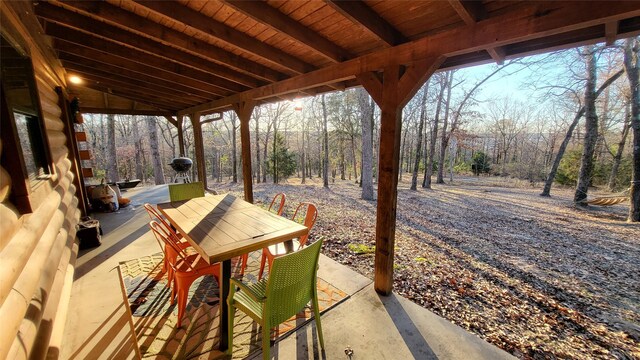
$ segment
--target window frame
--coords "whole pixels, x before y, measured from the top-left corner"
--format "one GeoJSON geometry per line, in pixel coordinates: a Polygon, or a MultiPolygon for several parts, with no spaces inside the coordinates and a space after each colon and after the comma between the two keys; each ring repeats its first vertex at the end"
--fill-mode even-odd
{"type": "Polygon", "coordinates": [[[53,188],[52,180],[55,179],[56,169],[53,161],[37,83],[31,54],[25,51],[25,47],[16,42],[11,36],[3,31],[0,35],[6,43],[12,46],[17,53],[23,57],[26,64],[26,80],[33,107],[32,111],[25,111],[18,106],[12,107],[7,98],[4,81],[0,81],[0,95],[1,101],[0,108],[0,133],[1,159],[3,167],[9,175],[11,183],[9,196],[4,201],[10,201],[21,214],[32,213],[38,206],[49,189],[53,188]],[[36,140],[40,140],[37,145],[41,150],[41,165],[45,168],[44,174],[31,177],[27,169],[21,144],[19,139],[14,111],[29,116],[36,117],[39,133],[36,140]]]}

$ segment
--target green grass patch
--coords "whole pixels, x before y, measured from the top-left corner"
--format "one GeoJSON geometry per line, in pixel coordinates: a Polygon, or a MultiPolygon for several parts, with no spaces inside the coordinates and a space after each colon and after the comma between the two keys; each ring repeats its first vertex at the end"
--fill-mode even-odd
{"type": "Polygon", "coordinates": [[[348,248],[356,254],[359,255],[366,254],[370,254],[375,252],[375,246],[370,246],[363,244],[348,244],[348,248]]]}

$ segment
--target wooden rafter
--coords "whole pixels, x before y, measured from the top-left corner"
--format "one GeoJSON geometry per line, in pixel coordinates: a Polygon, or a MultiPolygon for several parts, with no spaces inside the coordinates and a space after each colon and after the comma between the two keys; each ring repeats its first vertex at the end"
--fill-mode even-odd
{"type": "Polygon", "coordinates": [[[333,62],[340,62],[354,57],[354,55],[305,26],[287,16],[263,1],[223,0],[226,4],[259,22],[281,33],[286,35],[333,62]]]}
{"type": "Polygon", "coordinates": [[[326,0],[327,4],[331,5],[334,9],[353,22],[362,26],[374,35],[389,45],[394,46],[406,42],[407,38],[367,5],[359,0],[350,0],[346,1],[334,0],[326,0]]]}
{"type": "Polygon", "coordinates": [[[211,36],[243,51],[256,55],[269,62],[280,67],[283,66],[287,68],[295,74],[305,73],[314,69],[312,65],[308,64],[303,61],[292,56],[281,50],[268,45],[258,40],[222,23],[218,22],[211,18],[176,2],[166,1],[142,1],[137,0],[138,4],[147,8],[161,15],[189,26],[209,36],[211,36]]]}
{"type": "Polygon", "coordinates": [[[125,94],[130,93],[145,97],[150,100],[153,99],[166,105],[170,105],[174,107],[185,107],[198,103],[190,99],[159,90],[150,88],[143,83],[136,81],[104,75],[98,75],[83,71],[74,70],[69,73],[77,74],[82,78],[83,82],[92,82],[98,85],[106,87],[110,89],[117,90],[125,94]]]}
{"type": "MultiPolygon", "coordinates": [[[[82,86],[91,89],[101,92],[105,95],[109,94],[123,98],[136,101],[146,105],[148,105],[173,112],[178,111],[181,107],[176,105],[175,103],[167,102],[152,97],[145,94],[140,94],[133,91],[121,91],[121,89],[115,88],[110,88],[102,84],[99,84],[93,81],[87,80],[84,81],[82,86]]],[[[109,107],[108,105],[104,105],[105,107],[109,107]]]]}
{"type": "Polygon", "coordinates": [[[205,96],[209,94],[196,94],[196,91],[191,91],[178,84],[173,83],[123,69],[85,59],[79,58],[73,55],[62,53],[59,55],[63,65],[67,70],[110,78],[116,80],[125,82],[129,81],[134,84],[144,87],[166,94],[173,94],[178,98],[189,98],[196,102],[206,101],[211,96],[205,96]]]}
{"type": "Polygon", "coordinates": [[[458,28],[387,49],[380,50],[339,64],[331,65],[315,71],[218,100],[180,111],[182,113],[193,111],[210,111],[236,102],[241,98],[248,98],[258,100],[345,80],[352,79],[359,74],[370,71],[378,71],[388,65],[401,64],[408,64],[438,55],[450,57],[463,55],[485,50],[490,47],[498,47],[561,34],[567,32],[600,25],[607,22],[640,15],[640,8],[636,3],[630,2],[596,3],[583,2],[583,11],[578,12],[572,7],[562,6],[554,2],[536,2],[518,10],[513,16],[489,18],[471,27],[458,28]]]}
{"type": "MultiPolygon", "coordinates": [[[[220,85],[228,88],[233,91],[240,91],[231,89],[238,86],[254,87],[264,83],[258,79],[273,81],[282,78],[281,74],[261,65],[216,47],[210,44],[126,11],[105,2],[75,2],[71,5],[87,8],[83,14],[47,3],[40,3],[35,7],[37,15],[48,21],[53,22],[91,34],[99,36],[105,39],[144,51],[212,73],[221,78],[220,85]],[[98,21],[96,19],[108,20],[112,23],[117,23],[117,26],[98,21]],[[89,17],[89,11],[94,8],[99,15],[92,13],[89,17]]],[[[69,6],[68,2],[63,5],[69,6]]]]}
{"type": "Polygon", "coordinates": [[[613,45],[617,38],[618,30],[618,21],[613,21],[605,23],[605,33],[606,45],[608,46],[613,45]]]}
{"type": "Polygon", "coordinates": [[[481,1],[457,0],[448,0],[451,6],[465,23],[467,25],[472,25],[486,17],[486,12],[483,5],[481,1]]]}
{"type": "Polygon", "coordinates": [[[113,43],[73,30],[53,24],[47,27],[47,33],[55,37],[63,37],[51,28],[56,27],[62,29],[65,35],[74,35],[68,38],[74,42],[58,39],[53,43],[56,50],[91,59],[102,61],[134,71],[142,72],[200,90],[219,96],[230,95],[229,91],[213,84],[218,78],[206,72],[189,67],[133,49],[113,43]]]}
{"type": "MultiPolygon", "coordinates": [[[[473,26],[478,22],[483,20],[487,17],[486,11],[481,1],[459,0],[449,0],[449,3],[466,25],[473,26]]],[[[490,56],[497,64],[502,65],[504,62],[506,55],[505,49],[501,47],[488,47],[486,50],[490,56]]]]}
{"type": "Polygon", "coordinates": [[[129,109],[101,108],[87,107],[83,106],[80,111],[84,114],[103,114],[126,115],[154,116],[161,116],[170,117],[174,114],[171,112],[159,110],[151,110],[129,109]]]}

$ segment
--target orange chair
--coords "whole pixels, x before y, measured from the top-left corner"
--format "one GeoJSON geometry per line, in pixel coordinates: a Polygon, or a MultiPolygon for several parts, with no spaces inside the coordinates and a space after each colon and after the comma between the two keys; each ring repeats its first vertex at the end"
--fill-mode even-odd
{"type": "MultiPolygon", "coordinates": [[[[268,209],[269,212],[274,212],[279,216],[281,216],[283,212],[286,199],[286,195],[283,193],[277,193],[274,197],[268,209]],[[277,208],[273,206],[276,204],[277,208]]],[[[244,275],[248,260],[248,254],[243,254],[241,260],[242,262],[241,275],[244,275]]]]}
{"type": "Polygon", "coordinates": [[[152,220],[149,224],[158,242],[172,248],[177,253],[177,259],[175,263],[169,263],[173,270],[174,274],[171,295],[171,304],[173,305],[177,293],[178,305],[178,315],[177,326],[180,327],[182,318],[183,318],[187,302],[189,289],[193,282],[201,276],[210,275],[214,276],[220,287],[220,293],[222,295],[220,277],[220,263],[210,264],[198,254],[188,255],[183,248],[180,248],[175,240],[172,236],[159,222],[152,220]]]}
{"type": "MultiPolygon", "coordinates": [[[[293,221],[300,222],[309,229],[308,233],[300,237],[297,241],[293,239],[294,245],[294,249],[298,250],[303,247],[306,243],[311,230],[315,223],[318,215],[317,208],[313,203],[300,203],[296,209],[292,218],[293,221]]],[[[259,274],[258,279],[261,279],[263,274],[265,265],[268,259],[269,268],[271,268],[273,261],[276,257],[284,255],[287,253],[284,243],[279,243],[263,249],[259,274]]]]}
{"type": "MultiPolygon", "coordinates": [[[[182,235],[175,232],[171,226],[152,205],[147,203],[143,205],[152,221],[156,220],[170,235],[174,236],[178,247],[185,249],[191,246],[189,243],[183,239],[182,235]]],[[[164,256],[162,272],[168,272],[168,279],[167,286],[172,285],[173,275],[173,270],[170,264],[175,264],[178,255],[173,249],[172,247],[160,244],[164,254],[164,256]]]]}

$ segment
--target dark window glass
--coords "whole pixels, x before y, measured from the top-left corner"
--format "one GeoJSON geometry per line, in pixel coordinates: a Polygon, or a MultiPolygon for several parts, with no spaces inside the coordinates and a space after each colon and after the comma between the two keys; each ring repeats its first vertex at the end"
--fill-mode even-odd
{"type": "MultiPolygon", "coordinates": [[[[0,77],[4,99],[10,119],[2,119],[3,123],[11,120],[12,124],[3,124],[3,130],[11,130],[15,137],[15,151],[22,154],[22,166],[26,176],[31,182],[47,177],[50,173],[47,149],[38,103],[33,71],[30,59],[17,51],[5,38],[0,36],[0,56],[1,62],[0,71],[0,77]]],[[[6,169],[11,172],[18,169],[6,169]]],[[[3,134],[3,140],[8,134],[3,134]]]]}

